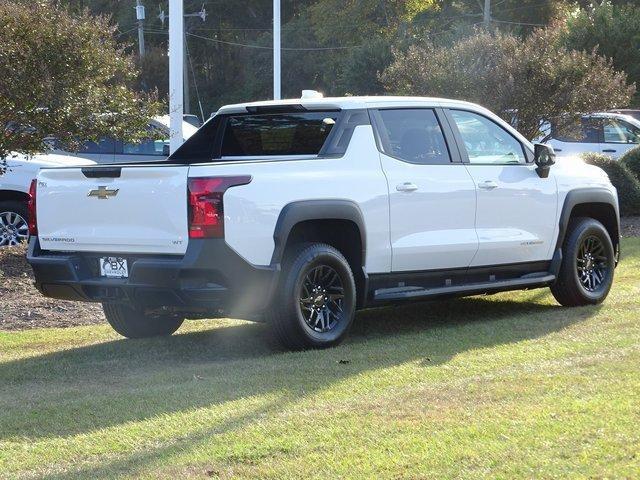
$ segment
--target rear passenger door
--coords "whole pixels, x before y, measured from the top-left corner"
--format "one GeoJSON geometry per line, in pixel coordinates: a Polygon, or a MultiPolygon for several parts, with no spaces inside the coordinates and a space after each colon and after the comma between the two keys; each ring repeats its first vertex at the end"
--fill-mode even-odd
{"type": "Polygon", "coordinates": [[[536,165],[530,162],[532,155],[528,155],[523,144],[506,129],[488,117],[471,111],[453,109],[448,111],[450,123],[456,135],[466,166],[474,181],[477,191],[477,210],[475,223],[479,241],[478,253],[471,262],[472,267],[536,262],[550,260],[556,224],[557,194],[556,180],[552,177],[541,179],[535,171],[536,165]]]}
{"type": "Polygon", "coordinates": [[[390,234],[392,253],[392,271],[399,272],[460,268],[466,268],[477,251],[478,243],[474,225],[476,205],[475,185],[461,160],[456,148],[448,144],[445,136],[453,141],[452,132],[443,117],[441,109],[419,108],[374,109],[372,116],[376,129],[382,167],[388,182],[390,208],[390,234]]]}

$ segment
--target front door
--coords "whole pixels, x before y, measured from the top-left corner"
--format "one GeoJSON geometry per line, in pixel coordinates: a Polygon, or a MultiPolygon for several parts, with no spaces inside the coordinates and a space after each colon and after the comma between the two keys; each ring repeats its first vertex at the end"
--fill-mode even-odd
{"type": "Polygon", "coordinates": [[[614,118],[603,118],[603,142],[601,145],[601,152],[612,157],[617,159],[631,149],[637,146],[640,141],[640,128],[637,127],[623,120],[614,118]]]}
{"type": "Polygon", "coordinates": [[[479,241],[478,253],[471,262],[471,267],[535,262],[548,260],[552,257],[556,230],[557,188],[555,179],[551,176],[545,179],[540,178],[535,171],[535,164],[528,163],[523,144],[504,128],[489,118],[474,112],[462,110],[450,110],[453,128],[457,128],[463,147],[466,166],[474,181],[477,191],[476,229],[479,241]]]}
{"type": "Polygon", "coordinates": [[[457,150],[448,145],[443,134],[443,123],[434,109],[382,109],[373,112],[381,150],[381,164],[388,181],[390,209],[390,225],[393,272],[402,272],[460,268],[466,268],[477,251],[478,241],[474,226],[476,203],[475,185],[467,170],[460,160],[457,150]]]}
{"type": "Polygon", "coordinates": [[[560,125],[553,124],[551,137],[545,143],[551,144],[559,157],[579,157],[586,153],[598,153],[601,151],[602,133],[602,119],[595,117],[582,117],[579,119],[566,119],[562,121],[560,125]]]}

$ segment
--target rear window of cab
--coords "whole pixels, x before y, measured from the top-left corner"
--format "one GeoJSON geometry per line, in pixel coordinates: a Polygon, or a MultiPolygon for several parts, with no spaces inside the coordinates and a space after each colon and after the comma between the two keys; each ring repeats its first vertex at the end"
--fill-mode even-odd
{"type": "Polygon", "coordinates": [[[170,163],[187,164],[247,160],[261,158],[295,156],[319,156],[323,157],[344,155],[356,126],[370,124],[367,110],[350,110],[302,111],[293,111],[263,112],[221,115],[214,117],[203,126],[168,159],[170,163]]]}
{"type": "Polygon", "coordinates": [[[227,117],[221,147],[221,157],[254,156],[318,155],[338,118],[338,112],[305,112],[303,113],[240,115],[227,117]]]}

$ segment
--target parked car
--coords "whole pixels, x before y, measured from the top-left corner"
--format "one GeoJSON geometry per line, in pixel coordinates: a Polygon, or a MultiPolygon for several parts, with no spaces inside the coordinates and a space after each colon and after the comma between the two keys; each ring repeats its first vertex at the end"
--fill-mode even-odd
{"type": "Polygon", "coordinates": [[[43,154],[30,157],[22,155],[10,155],[7,161],[7,171],[0,176],[0,247],[16,245],[21,242],[26,241],[28,237],[28,226],[29,218],[27,206],[29,198],[30,186],[40,167],[58,167],[76,165],[96,165],[93,161],[55,154],[43,154]]]}
{"type": "Polygon", "coordinates": [[[559,157],[576,156],[589,152],[601,153],[606,154],[616,159],[640,143],[640,121],[628,115],[617,113],[598,113],[582,116],[578,124],[573,122],[559,127],[555,125],[547,125],[546,136],[541,137],[542,141],[552,146],[559,157]]]}
{"type": "Polygon", "coordinates": [[[626,115],[632,117],[637,120],[640,121],[640,109],[616,109],[608,111],[611,113],[616,113],[626,115]]]}
{"type": "MultiPolygon", "coordinates": [[[[106,138],[101,139],[97,142],[88,141],[83,143],[82,147],[76,152],[69,152],[55,146],[55,140],[52,152],[55,153],[89,159],[98,163],[131,163],[161,161],[167,158],[169,154],[169,115],[154,118],[149,125],[150,130],[160,130],[165,138],[157,140],[149,140],[138,143],[128,143],[106,138]]],[[[187,121],[183,121],[183,136],[184,140],[188,139],[197,131],[197,127],[187,121]]]]}
{"type": "Polygon", "coordinates": [[[561,305],[574,306],[601,303],[611,289],[619,246],[618,195],[603,170],[579,161],[554,164],[552,148],[532,144],[499,117],[478,105],[446,99],[387,97],[350,97],[251,103],[225,106],[163,164],[115,167],[105,166],[40,170],[37,182],[37,221],[28,254],[39,290],[48,297],[102,303],[106,317],[116,331],[129,338],[171,334],[188,318],[204,318],[224,314],[269,322],[283,344],[293,349],[329,347],[345,339],[357,309],[400,302],[548,287],[561,305]]]}
{"type": "Polygon", "coordinates": [[[201,127],[202,125],[202,120],[197,115],[191,114],[184,114],[183,117],[184,121],[188,123],[197,128],[201,127]]]}

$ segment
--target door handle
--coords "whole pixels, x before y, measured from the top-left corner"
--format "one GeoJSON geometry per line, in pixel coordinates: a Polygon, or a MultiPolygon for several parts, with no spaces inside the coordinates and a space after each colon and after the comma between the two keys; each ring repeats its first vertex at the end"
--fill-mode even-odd
{"type": "Polygon", "coordinates": [[[605,153],[615,153],[618,151],[614,149],[603,149],[602,152],[605,153]]]}
{"type": "Polygon", "coordinates": [[[396,190],[400,192],[412,192],[418,189],[417,185],[414,184],[410,182],[405,182],[396,186],[396,190]]]}
{"type": "Polygon", "coordinates": [[[492,190],[498,187],[497,183],[493,181],[488,180],[484,182],[483,182],[478,185],[479,188],[485,190],[492,190]]]}

